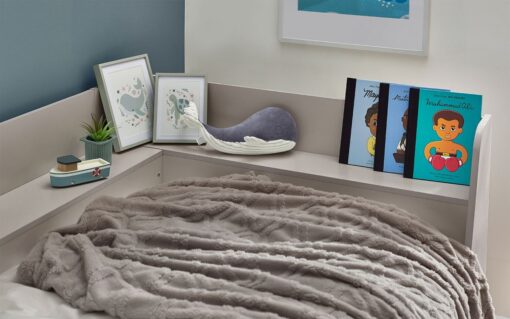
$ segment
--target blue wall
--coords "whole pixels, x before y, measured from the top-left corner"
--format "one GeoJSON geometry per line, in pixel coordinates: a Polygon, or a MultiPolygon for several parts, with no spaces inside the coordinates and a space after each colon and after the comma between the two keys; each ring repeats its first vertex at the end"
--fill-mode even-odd
{"type": "Polygon", "coordinates": [[[184,72],[184,0],[0,0],[0,122],[96,86],[92,65],[148,52],[153,72],[184,72]]]}

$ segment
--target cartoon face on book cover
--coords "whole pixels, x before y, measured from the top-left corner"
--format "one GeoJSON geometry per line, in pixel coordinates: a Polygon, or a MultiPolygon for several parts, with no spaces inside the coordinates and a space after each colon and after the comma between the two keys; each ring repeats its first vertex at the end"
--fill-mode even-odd
{"type": "Polygon", "coordinates": [[[348,162],[349,164],[373,168],[374,161],[378,111],[379,93],[380,82],[357,80],[355,94],[353,112],[351,136],[348,162]]]}
{"type": "Polygon", "coordinates": [[[387,172],[398,173],[402,174],[404,169],[405,150],[406,150],[408,113],[410,86],[392,84],[389,86],[388,101],[388,106],[387,125],[384,158],[384,171],[387,172]]]}
{"type": "Polygon", "coordinates": [[[419,100],[414,169],[414,178],[469,185],[473,145],[476,129],[481,117],[482,96],[478,95],[429,90],[421,90],[419,100]]]}

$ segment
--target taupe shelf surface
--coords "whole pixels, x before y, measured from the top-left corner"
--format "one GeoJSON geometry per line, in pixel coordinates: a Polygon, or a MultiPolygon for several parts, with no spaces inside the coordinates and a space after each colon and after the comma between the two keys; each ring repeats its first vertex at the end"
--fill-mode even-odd
{"type": "Polygon", "coordinates": [[[2,219],[0,225],[0,243],[8,240],[16,232],[59,210],[63,209],[107,185],[123,175],[133,171],[145,163],[160,156],[174,156],[243,168],[247,170],[253,170],[298,177],[362,188],[383,191],[452,203],[462,205],[468,205],[469,187],[465,186],[407,179],[395,174],[376,172],[366,168],[339,164],[336,157],[299,151],[294,151],[281,154],[262,156],[240,156],[223,154],[203,146],[150,144],[119,154],[113,154],[113,163],[109,178],[98,182],[61,189],[52,188],[49,183],[49,176],[46,174],[5,194],[0,197],[0,215],[2,219]]]}
{"type": "Polygon", "coordinates": [[[400,175],[387,173],[377,172],[367,168],[347,165],[338,163],[338,158],[327,155],[296,151],[279,154],[262,156],[242,156],[223,154],[203,146],[189,145],[178,145],[150,144],[147,146],[162,150],[168,156],[177,156],[206,161],[213,163],[226,164],[242,168],[257,170],[311,179],[380,191],[384,191],[464,205],[468,205],[469,190],[468,186],[450,184],[410,179],[404,178],[400,175]]]}
{"type": "Polygon", "coordinates": [[[110,183],[150,161],[162,155],[162,152],[156,149],[142,147],[119,154],[113,154],[110,175],[108,178],[101,181],[59,189],[51,188],[49,174],[41,176],[15,189],[0,196],[0,214],[1,218],[0,227],[0,243],[7,241],[16,232],[59,210],[69,206],[95,191],[99,190],[110,183]]]}

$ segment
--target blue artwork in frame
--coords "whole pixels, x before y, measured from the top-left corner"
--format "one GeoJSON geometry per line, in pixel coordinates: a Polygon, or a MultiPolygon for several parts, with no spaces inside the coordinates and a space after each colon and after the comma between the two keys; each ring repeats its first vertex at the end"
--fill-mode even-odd
{"type": "Polygon", "coordinates": [[[410,8],[409,5],[409,0],[298,0],[298,10],[301,11],[342,14],[375,17],[382,18],[405,19],[409,19],[410,8]]]}

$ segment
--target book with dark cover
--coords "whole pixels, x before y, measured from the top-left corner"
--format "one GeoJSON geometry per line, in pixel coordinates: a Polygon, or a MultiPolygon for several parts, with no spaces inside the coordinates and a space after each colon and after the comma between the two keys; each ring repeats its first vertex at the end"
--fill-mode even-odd
{"type": "Polygon", "coordinates": [[[347,83],[342,132],[339,161],[340,163],[373,168],[375,151],[379,95],[379,82],[348,78],[347,83]]]}
{"type": "Polygon", "coordinates": [[[403,174],[404,166],[406,143],[406,134],[409,100],[409,94],[411,86],[395,84],[381,83],[380,87],[379,108],[377,130],[376,141],[377,139],[374,161],[374,170],[400,174],[403,174]]]}

